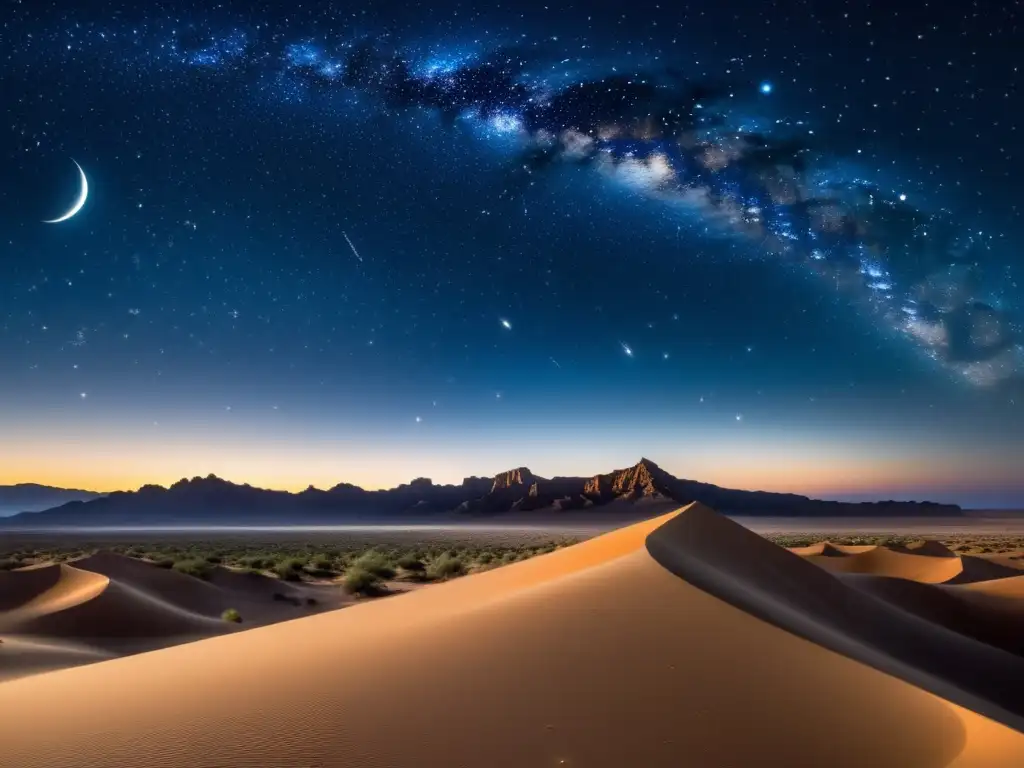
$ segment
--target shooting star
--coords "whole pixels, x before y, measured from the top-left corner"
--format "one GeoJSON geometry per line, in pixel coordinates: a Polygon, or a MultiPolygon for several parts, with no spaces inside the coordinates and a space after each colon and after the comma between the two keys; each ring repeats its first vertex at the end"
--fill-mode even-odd
{"type": "Polygon", "coordinates": [[[558,368],[560,369],[561,367],[557,360],[556,360],[552,357],[550,357],[551,362],[558,368]]]}
{"type": "Polygon", "coordinates": [[[342,234],[356,258],[361,262],[363,262],[362,258],[347,234],[348,233],[343,232],[342,234]]]}

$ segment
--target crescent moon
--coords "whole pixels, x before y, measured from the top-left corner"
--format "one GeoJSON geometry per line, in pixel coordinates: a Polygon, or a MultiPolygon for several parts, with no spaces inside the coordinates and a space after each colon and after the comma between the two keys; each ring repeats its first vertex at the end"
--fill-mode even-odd
{"type": "Polygon", "coordinates": [[[59,223],[69,219],[79,212],[86,202],[88,195],[88,182],[85,174],[81,167],[76,161],[72,160],[79,172],[80,176],[80,190],[78,198],[69,210],[64,214],[58,218],[51,220],[44,220],[43,223],[59,223]]]}

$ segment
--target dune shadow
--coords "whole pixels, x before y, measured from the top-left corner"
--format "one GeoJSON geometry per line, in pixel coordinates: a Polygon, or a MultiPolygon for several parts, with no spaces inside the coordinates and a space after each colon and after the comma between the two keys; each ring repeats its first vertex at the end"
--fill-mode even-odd
{"type": "Polygon", "coordinates": [[[853,588],[828,571],[768,541],[701,505],[692,505],[647,536],[646,550],[662,567],[709,594],[779,628],[875,668],[1014,729],[1024,732],[1024,660],[899,608],[874,595],[853,588]]]}

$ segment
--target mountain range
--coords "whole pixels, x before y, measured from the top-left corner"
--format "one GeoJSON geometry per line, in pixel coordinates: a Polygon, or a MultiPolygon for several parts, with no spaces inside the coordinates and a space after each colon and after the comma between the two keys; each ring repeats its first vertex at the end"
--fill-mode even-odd
{"type": "Polygon", "coordinates": [[[30,483],[11,485],[0,485],[0,517],[12,515],[23,512],[35,512],[52,508],[73,501],[87,501],[102,497],[102,493],[73,489],[66,489],[30,483]]]}
{"type": "Polygon", "coordinates": [[[735,490],[673,476],[646,458],[631,467],[588,477],[539,477],[523,466],[491,477],[469,477],[457,485],[438,485],[423,477],[391,489],[370,491],[345,482],[326,490],[310,487],[298,494],[235,484],[212,475],[181,480],[166,488],[152,484],[131,492],[116,492],[90,500],[76,500],[44,511],[19,514],[0,521],[2,527],[174,526],[317,525],[369,523],[476,521],[518,513],[553,520],[579,509],[631,517],[653,503],[684,505],[696,500],[730,515],[830,517],[913,516],[961,515],[961,507],[930,502],[897,502],[851,503],[815,500],[796,494],[735,490]]]}

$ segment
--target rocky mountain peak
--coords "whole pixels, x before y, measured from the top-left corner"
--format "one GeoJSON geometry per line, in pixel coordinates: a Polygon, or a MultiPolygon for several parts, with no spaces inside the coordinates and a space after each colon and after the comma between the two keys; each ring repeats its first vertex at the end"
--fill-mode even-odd
{"type": "Polygon", "coordinates": [[[538,479],[527,467],[519,467],[499,474],[495,476],[492,488],[492,492],[517,486],[522,486],[526,488],[536,483],[538,479]]]}

